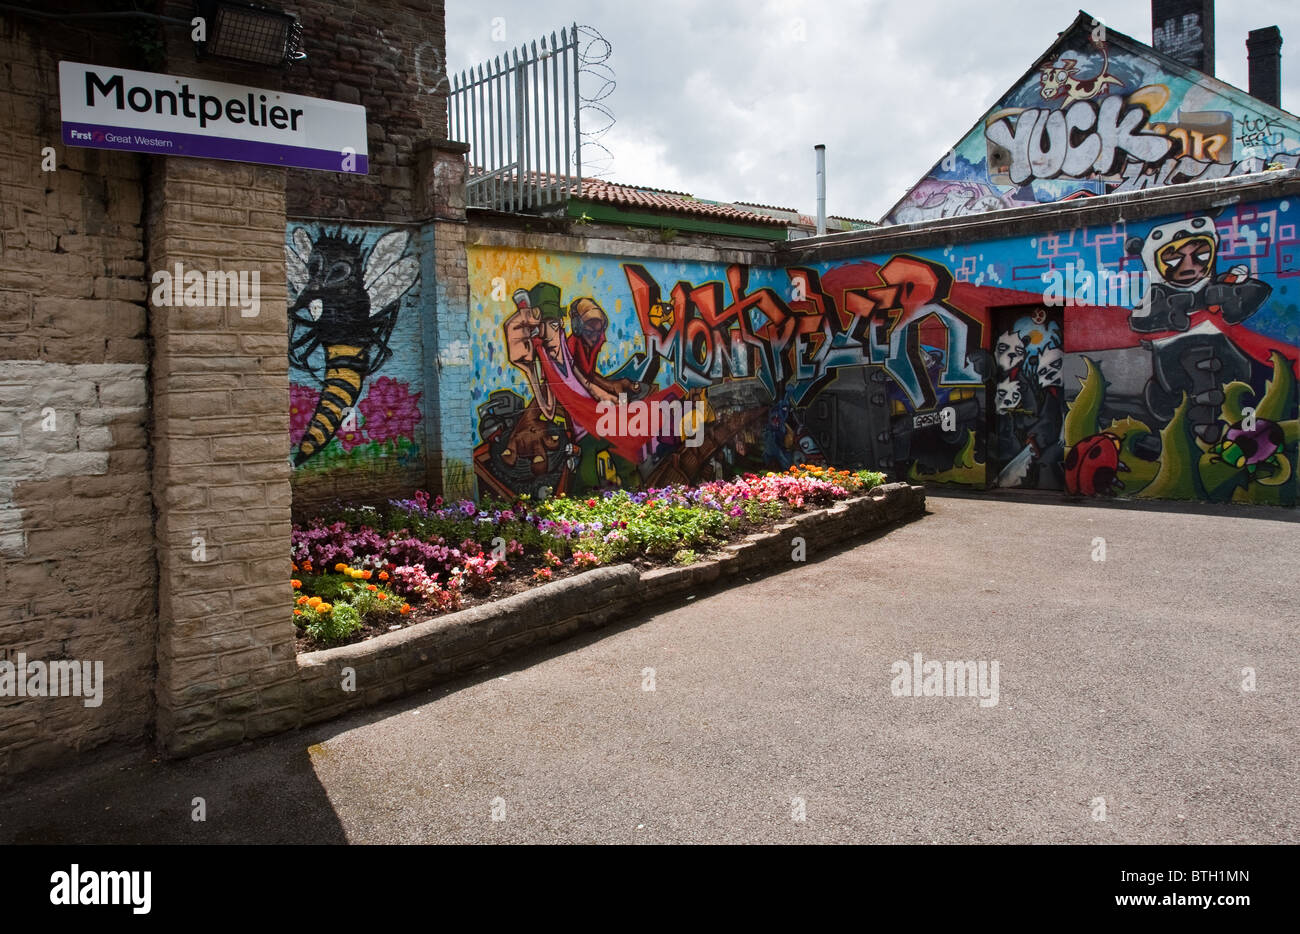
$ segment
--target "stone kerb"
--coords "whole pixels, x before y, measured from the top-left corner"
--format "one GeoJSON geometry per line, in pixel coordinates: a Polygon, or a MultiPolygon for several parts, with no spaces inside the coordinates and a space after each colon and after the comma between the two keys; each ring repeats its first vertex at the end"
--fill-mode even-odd
{"type": "Polygon", "coordinates": [[[880,486],[868,494],[794,517],[771,530],[725,546],[719,555],[685,566],[638,572],[630,563],[604,567],[359,643],[303,654],[298,659],[302,724],[313,723],[409,694],[525,648],[556,642],[582,630],[599,628],[647,605],[645,594],[653,593],[653,605],[673,600],[726,577],[790,563],[796,537],[802,538],[808,556],[837,544],[924,514],[925,488],[902,482],[880,486]]]}

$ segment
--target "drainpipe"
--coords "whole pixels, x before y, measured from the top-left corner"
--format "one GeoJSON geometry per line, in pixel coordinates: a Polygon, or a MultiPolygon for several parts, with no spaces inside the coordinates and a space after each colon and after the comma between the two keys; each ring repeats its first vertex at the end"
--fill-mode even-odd
{"type": "Polygon", "coordinates": [[[816,233],[820,236],[827,233],[826,216],[825,158],[825,144],[819,144],[815,145],[816,159],[817,209],[817,224],[816,233]]]}

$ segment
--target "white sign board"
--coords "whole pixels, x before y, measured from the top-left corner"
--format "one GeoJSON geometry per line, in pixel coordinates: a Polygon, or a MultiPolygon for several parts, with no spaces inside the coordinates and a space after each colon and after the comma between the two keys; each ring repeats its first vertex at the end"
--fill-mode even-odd
{"type": "Polygon", "coordinates": [[[213,81],[62,61],[59,66],[63,140],[66,145],[237,161],[358,174],[369,173],[365,108],[357,105],[213,81]]]}

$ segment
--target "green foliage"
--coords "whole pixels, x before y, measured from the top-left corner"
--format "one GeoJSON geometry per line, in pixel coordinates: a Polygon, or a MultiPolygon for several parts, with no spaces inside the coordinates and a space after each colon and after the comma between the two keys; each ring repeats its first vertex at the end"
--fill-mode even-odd
{"type": "Polygon", "coordinates": [[[334,644],[356,633],[366,624],[379,625],[401,616],[405,601],[384,584],[371,584],[361,579],[351,579],[341,573],[301,577],[301,592],[295,595],[294,620],[310,638],[323,644],[334,644]]]}
{"type": "Polygon", "coordinates": [[[859,483],[862,491],[868,491],[884,483],[885,477],[884,473],[866,469],[862,469],[855,472],[853,476],[859,483]]]}
{"type": "Polygon", "coordinates": [[[302,581],[302,590],[304,594],[318,597],[327,602],[334,603],[343,594],[348,581],[344,576],[333,574],[327,574],[318,576],[303,576],[302,581]]]}
{"type": "Polygon", "coordinates": [[[1138,494],[1145,498],[1186,499],[1203,499],[1207,496],[1198,468],[1202,452],[1196,443],[1187,418],[1188,401],[1185,393],[1183,399],[1170,422],[1160,433],[1162,444],[1162,455],[1159,469],[1154,480],[1138,494]]]}
{"type": "Polygon", "coordinates": [[[1080,391],[1069,408],[1064,423],[1064,440],[1067,447],[1071,447],[1081,441],[1098,433],[1101,410],[1107,386],[1106,381],[1098,365],[1091,358],[1083,357],[1087,370],[1086,376],[1082,378],[1080,391]]]}
{"type": "Polygon", "coordinates": [[[313,640],[326,644],[330,644],[344,640],[361,629],[363,625],[361,615],[355,607],[344,604],[335,604],[330,612],[314,614],[314,618],[306,624],[305,631],[313,640]]]}

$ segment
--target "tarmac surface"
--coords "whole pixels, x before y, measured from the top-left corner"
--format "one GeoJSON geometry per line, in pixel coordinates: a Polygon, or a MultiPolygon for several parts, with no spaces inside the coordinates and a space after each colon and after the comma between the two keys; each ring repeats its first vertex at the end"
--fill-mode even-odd
{"type": "Polygon", "coordinates": [[[823,557],[548,647],[382,707],[240,747],[174,763],[131,754],[42,777],[0,799],[0,843],[274,842],[279,843],[592,842],[1293,843],[1300,839],[1300,652],[1299,515],[1293,510],[1233,507],[1075,505],[1053,497],[942,496],[931,493],[926,517],[823,557]],[[926,660],[998,663],[997,704],[969,696],[897,696],[894,663],[926,660]],[[206,821],[192,820],[196,797],[204,798],[206,821]]]}

